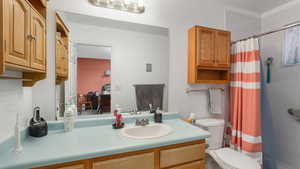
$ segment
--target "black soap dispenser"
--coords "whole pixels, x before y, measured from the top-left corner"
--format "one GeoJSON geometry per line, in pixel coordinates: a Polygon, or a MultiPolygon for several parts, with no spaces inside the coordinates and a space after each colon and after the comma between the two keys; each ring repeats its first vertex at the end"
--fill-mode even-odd
{"type": "Polygon", "coordinates": [[[160,109],[158,107],[154,114],[154,119],[155,123],[162,123],[162,111],[158,110],[160,109]]]}
{"type": "Polygon", "coordinates": [[[47,135],[48,133],[48,127],[47,123],[44,119],[40,117],[40,108],[35,106],[33,114],[33,118],[30,120],[29,131],[29,135],[33,137],[42,137],[47,135]]]}

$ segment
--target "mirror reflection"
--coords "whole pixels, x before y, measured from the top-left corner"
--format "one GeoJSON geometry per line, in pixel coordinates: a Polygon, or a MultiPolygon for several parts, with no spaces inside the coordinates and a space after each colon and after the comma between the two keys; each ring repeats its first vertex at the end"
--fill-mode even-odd
{"type": "Polygon", "coordinates": [[[123,115],[131,115],[143,113],[149,113],[151,109],[159,109],[163,111],[167,111],[168,95],[169,48],[168,29],[159,27],[112,20],[96,17],[88,16],[65,12],[59,12],[57,15],[57,35],[56,39],[57,43],[56,62],[56,115],[58,120],[65,116],[70,107],[75,111],[78,118],[90,118],[111,116],[114,110],[119,109],[123,115]],[[61,48],[60,45],[64,47],[65,52],[59,52],[61,48]],[[58,71],[64,70],[63,74],[58,71]]]}
{"type": "Polygon", "coordinates": [[[77,104],[79,116],[80,115],[110,114],[111,110],[111,47],[99,46],[84,44],[78,44],[77,47],[78,54],[77,55],[77,104]]]}

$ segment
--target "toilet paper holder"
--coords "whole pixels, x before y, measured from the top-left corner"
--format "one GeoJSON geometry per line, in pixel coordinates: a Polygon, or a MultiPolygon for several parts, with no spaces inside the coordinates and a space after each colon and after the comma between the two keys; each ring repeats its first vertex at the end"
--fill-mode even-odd
{"type": "Polygon", "coordinates": [[[300,121],[300,109],[296,109],[290,108],[289,110],[288,108],[288,113],[292,116],[297,120],[300,121]]]}

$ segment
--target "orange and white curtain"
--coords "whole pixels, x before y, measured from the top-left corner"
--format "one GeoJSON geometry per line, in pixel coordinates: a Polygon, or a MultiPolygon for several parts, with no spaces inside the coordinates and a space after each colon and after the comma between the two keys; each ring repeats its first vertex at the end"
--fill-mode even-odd
{"type": "Polygon", "coordinates": [[[230,137],[230,146],[237,150],[241,151],[253,157],[260,158],[262,154],[261,119],[260,96],[261,92],[260,62],[259,49],[259,43],[258,39],[253,38],[248,40],[238,42],[232,46],[232,56],[231,60],[232,62],[230,90],[230,107],[229,124],[230,128],[228,128],[230,137]]]}

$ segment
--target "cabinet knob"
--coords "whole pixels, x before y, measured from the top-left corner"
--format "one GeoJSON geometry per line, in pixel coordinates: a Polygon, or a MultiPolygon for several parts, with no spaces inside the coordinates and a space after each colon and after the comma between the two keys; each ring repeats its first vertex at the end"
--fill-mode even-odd
{"type": "Polygon", "coordinates": [[[27,39],[32,40],[32,35],[27,35],[27,39]]]}
{"type": "Polygon", "coordinates": [[[27,35],[27,38],[30,40],[37,40],[37,37],[32,35],[27,35]]]}

